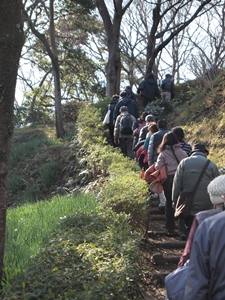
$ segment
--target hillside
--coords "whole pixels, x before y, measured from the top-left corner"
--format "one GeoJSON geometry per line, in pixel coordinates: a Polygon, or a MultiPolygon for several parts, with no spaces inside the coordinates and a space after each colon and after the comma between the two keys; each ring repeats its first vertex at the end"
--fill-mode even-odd
{"type": "MultiPolygon", "coordinates": [[[[16,174],[20,177],[15,186],[15,180],[11,180],[14,188],[10,190],[8,203],[11,205],[16,203],[25,194],[30,194],[33,199],[45,199],[52,195],[59,193],[70,193],[79,190],[87,181],[91,181],[91,177],[86,167],[78,165],[77,155],[79,155],[79,149],[76,149],[76,137],[72,138],[75,134],[75,123],[65,124],[68,135],[63,141],[57,141],[54,139],[55,133],[55,128],[47,126],[40,126],[36,128],[25,128],[15,129],[13,138],[12,151],[15,147],[20,148],[23,144],[34,143],[29,153],[29,158],[25,157],[26,153],[22,148],[16,155],[17,162],[10,168],[10,178],[16,174]],[[40,175],[40,171],[43,165],[51,163],[52,162],[57,162],[57,177],[53,184],[47,187],[44,183],[40,175]],[[35,146],[35,140],[43,139],[47,140],[41,145],[35,146]]],[[[213,82],[209,83],[200,81],[188,82],[177,88],[177,96],[174,102],[174,111],[164,116],[167,120],[170,128],[177,126],[182,126],[186,134],[186,140],[193,146],[196,142],[205,143],[210,152],[209,158],[216,163],[219,168],[225,167],[225,144],[224,140],[225,130],[225,74],[221,73],[220,77],[213,82]]]]}
{"type": "MultiPolygon", "coordinates": [[[[58,141],[54,139],[54,128],[45,126],[34,128],[26,128],[16,129],[14,133],[12,150],[19,154],[17,159],[17,163],[11,164],[10,173],[10,186],[9,201],[8,205],[15,205],[26,201],[47,200],[52,196],[58,194],[74,194],[80,191],[88,190],[91,185],[94,188],[100,185],[95,183],[100,180],[91,173],[86,163],[84,151],[80,149],[76,140],[75,124],[67,124],[67,128],[68,136],[63,140],[58,141]],[[44,167],[55,166],[54,172],[55,176],[51,181],[44,175],[49,174],[44,167]],[[20,149],[24,144],[26,148],[31,147],[26,157],[25,148],[20,149]],[[16,178],[16,174],[19,180],[13,182],[12,178],[16,178]],[[32,143],[36,147],[31,148],[32,143]]],[[[186,135],[186,140],[193,144],[197,142],[201,142],[206,144],[210,152],[209,158],[218,164],[219,169],[225,165],[224,158],[224,150],[223,139],[225,127],[224,122],[224,105],[225,101],[222,88],[224,84],[219,82],[217,92],[212,99],[212,94],[208,93],[209,98],[203,98],[199,91],[195,92],[192,98],[189,98],[185,101],[176,100],[174,112],[166,116],[170,128],[174,126],[181,126],[185,129],[186,135]]],[[[147,243],[143,245],[143,264],[145,267],[145,283],[149,299],[164,299],[165,294],[164,279],[167,274],[176,268],[176,264],[184,246],[184,242],[177,239],[177,237],[168,237],[165,235],[164,220],[164,215],[154,208],[157,201],[151,201],[151,217],[147,243]]]]}

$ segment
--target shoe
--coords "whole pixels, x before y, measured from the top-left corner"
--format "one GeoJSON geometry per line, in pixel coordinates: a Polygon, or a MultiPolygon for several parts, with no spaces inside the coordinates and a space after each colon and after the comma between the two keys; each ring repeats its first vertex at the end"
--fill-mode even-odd
{"type": "Polygon", "coordinates": [[[187,238],[186,234],[182,233],[181,233],[179,237],[182,239],[180,240],[186,241],[187,239],[187,238]]]}
{"type": "Polygon", "coordinates": [[[159,195],[158,197],[158,194],[151,194],[151,199],[153,200],[158,199],[159,195]]]}
{"type": "Polygon", "coordinates": [[[158,208],[159,210],[164,211],[165,211],[165,206],[163,206],[159,205],[158,208]]]}
{"type": "Polygon", "coordinates": [[[172,237],[174,237],[176,234],[174,230],[170,231],[168,231],[167,234],[167,236],[172,237]]]}

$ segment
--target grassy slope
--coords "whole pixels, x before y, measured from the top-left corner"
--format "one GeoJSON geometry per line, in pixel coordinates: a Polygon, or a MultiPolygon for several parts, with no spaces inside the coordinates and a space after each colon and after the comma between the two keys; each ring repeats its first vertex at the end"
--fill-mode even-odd
{"type": "Polygon", "coordinates": [[[225,131],[225,75],[221,75],[210,87],[203,86],[205,87],[198,86],[198,91],[192,99],[177,105],[175,111],[168,116],[169,125],[171,128],[175,126],[180,126],[185,130],[186,136],[185,140],[193,146],[196,143],[204,143],[210,151],[209,158],[220,168],[225,166],[225,143],[224,139],[225,131]]]}

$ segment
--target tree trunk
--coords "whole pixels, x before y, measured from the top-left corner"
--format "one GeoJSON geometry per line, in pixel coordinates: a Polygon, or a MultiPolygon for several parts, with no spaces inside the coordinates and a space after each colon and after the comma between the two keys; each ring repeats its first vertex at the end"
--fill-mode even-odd
{"type": "Polygon", "coordinates": [[[0,284],[2,281],[5,236],[6,218],[7,196],[6,196],[8,180],[8,172],[10,153],[11,142],[14,126],[14,113],[13,115],[14,102],[17,74],[22,47],[24,42],[23,31],[23,26],[21,18],[21,14],[22,0],[1,0],[0,3],[0,100],[0,175],[0,284]]]}
{"type": "Polygon", "coordinates": [[[106,97],[112,97],[112,95],[116,93],[119,94],[120,90],[120,83],[121,61],[119,44],[120,34],[120,29],[122,18],[125,12],[131,4],[133,0],[129,0],[123,8],[122,6],[123,0],[113,0],[114,10],[114,14],[112,19],[106,5],[105,1],[101,0],[96,0],[96,4],[103,21],[106,34],[108,51],[109,55],[108,56],[108,61],[106,65],[106,80],[107,84],[106,89],[106,97]]]}
{"type": "Polygon", "coordinates": [[[54,16],[54,0],[50,0],[50,24],[49,28],[50,34],[50,38],[52,53],[53,54],[52,59],[53,73],[54,79],[55,99],[55,110],[56,128],[56,132],[57,138],[61,138],[65,135],[65,131],[63,127],[62,115],[61,94],[60,73],[59,68],[58,57],[58,53],[56,43],[55,31],[54,16]]]}

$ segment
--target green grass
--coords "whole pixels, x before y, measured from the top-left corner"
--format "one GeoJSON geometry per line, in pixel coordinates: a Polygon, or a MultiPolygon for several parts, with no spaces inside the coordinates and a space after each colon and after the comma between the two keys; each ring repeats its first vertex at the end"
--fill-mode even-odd
{"type": "Polygon", "coordinates": [[[6,281],[19,273],[30,264],[32,257],[37,254],[40,247],[46,238],[50,235],[61,220],[66,217],[71,216],[77,212],[86,213],[98,207],[96,201],[93,196],[80,194],[74,197],[55,197],[49,201],[41,201],[34,204],[28,204],[15,208],[10,208],[7,210],[6,237],[4,263],[4,273],[6,281]]]}

